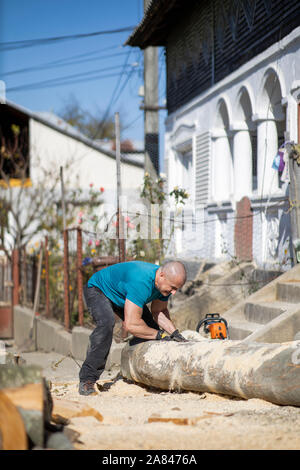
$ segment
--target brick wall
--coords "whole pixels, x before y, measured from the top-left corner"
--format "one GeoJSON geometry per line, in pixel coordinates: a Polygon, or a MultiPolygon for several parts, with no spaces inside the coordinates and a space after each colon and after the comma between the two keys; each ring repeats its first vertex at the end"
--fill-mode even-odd
{"type": "Polygon", "coordinates": [[[177,19],[165,27],[169,29],[166,34],[167,92],[167,106],[169,114],[174,111],[234,71],[254,57],[288,34],[300,24],[300,0],[202,0],[194,0],[186,3],[185,11],[181,9],[177,19]]]}
{"type": "Polygon", "coordinates": [[[235,255],[238,259],[243,260],[252,260],[253,258],[252,245],[253,247],[253,213],[251,209],[251,203],[248,197],[244,197],[237,203],[236,208],[236,217],[234,237],[235,239],[235,255]]]}

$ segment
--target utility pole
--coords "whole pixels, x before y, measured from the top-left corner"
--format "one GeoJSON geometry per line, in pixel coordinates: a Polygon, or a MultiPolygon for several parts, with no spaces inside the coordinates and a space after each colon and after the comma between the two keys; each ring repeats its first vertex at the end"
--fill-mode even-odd
{"type": "MultiPolygon", "coordinates": [[[[150,46],[144,50],[144,121],[145,162],[145,170],[154,180],[158,177],[159,169],[159,117],[158,94],[158,48],[150,46]]],[[[145,13],[152,0],[144,0],[144,13],[145,13]]]]}

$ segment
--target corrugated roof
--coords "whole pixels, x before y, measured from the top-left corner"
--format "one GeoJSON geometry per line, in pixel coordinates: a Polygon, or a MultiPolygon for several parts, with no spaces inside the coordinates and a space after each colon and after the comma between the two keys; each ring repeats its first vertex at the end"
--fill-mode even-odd
{"type": "Polygon", "coordinates": [[[149,46],[165,46],[166,44],[167,31],[169,26],[178,18],[178,11],[187,3],[182,0],[152,0],[144,14],[143,19],[126,41],[125,45],[137,46],[143,49],[149,46]]]}

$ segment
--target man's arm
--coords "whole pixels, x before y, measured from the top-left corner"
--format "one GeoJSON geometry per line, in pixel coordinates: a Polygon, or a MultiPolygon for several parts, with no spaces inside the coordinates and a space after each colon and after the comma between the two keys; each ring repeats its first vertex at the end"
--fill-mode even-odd
{"type": "Polygon", "coordinates": [[[153,318],[160,327],[168,333],[171,334],[176,330],[176,328],[172,321],[171,321],[169,313],[168,308],[167,309],[168,302],[159,300],[160,299],[157,299],[152,301],[151,306],[151,311],[153,318]]]}
{"type": "Polygon", "coordinates": [[[124,328],[130,333],[137,337],[151,340],[152,339],[156,339],[157,334],[157,330],[149,327],[142,319],[142,315],[143,309],[138,306],[126,298],[124,309],[124,328]]]}

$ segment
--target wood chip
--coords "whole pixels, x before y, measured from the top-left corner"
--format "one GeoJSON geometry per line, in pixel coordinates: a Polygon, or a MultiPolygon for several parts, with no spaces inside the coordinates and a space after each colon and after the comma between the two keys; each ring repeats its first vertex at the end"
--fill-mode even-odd
{"type": "Polygon", "coordinates": [[[222,413],[210,412],[206,412],[206,414],[199,417],[189,418],[172,418],[174,417],[167,418],[155,416],[153,415],[148,418],[148,423],[159,422],[163,422],[167,423],[170,422],[177,425],[195,425],[199,422],[198,421],[217,416],[231,416],[235,413],[228,413],[226,414],[222,413]]]}
{"type": "Polygon", "coordinates": [[[52,418],[54,422],[58,422],[62,423],[62,421],[71,419],[75,417],[82,417],[91,416],[95,417],[98,421],[103,422],[103,416],[96,410],[84,404],[78,402],[74,402],[66,400],[58,399],[53,399],[53,405],[52,418]]]}

